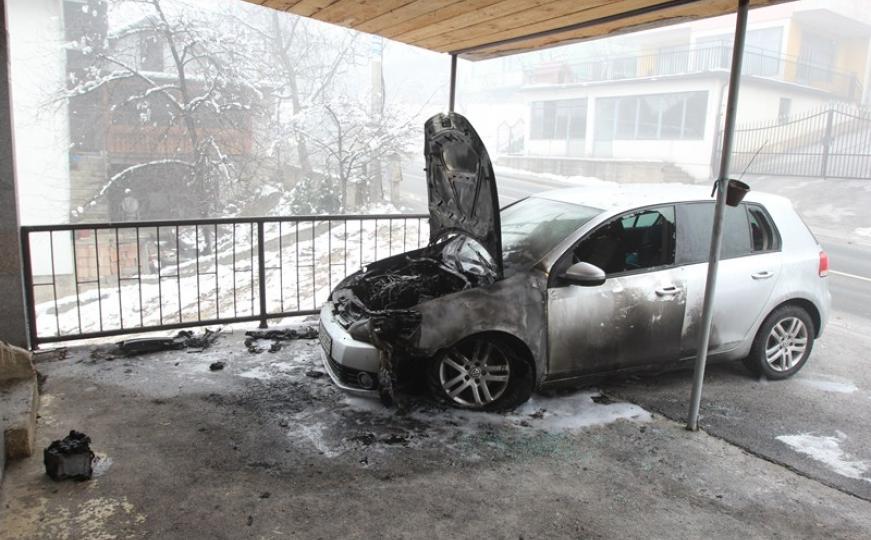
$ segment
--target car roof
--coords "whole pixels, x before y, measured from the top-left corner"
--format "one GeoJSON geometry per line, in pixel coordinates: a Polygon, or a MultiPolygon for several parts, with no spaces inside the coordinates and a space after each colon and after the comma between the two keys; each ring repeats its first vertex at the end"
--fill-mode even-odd
{"type": "MultiPolygon", "coordinates": [[[[533,195],[536,197],[582,205],[610,212],[618,212],[651,205],[698,201],[712,201],[710,186],[679,183],[637,183],[619,184],[615,182],[598,181],[585,184],[581,186],[547,191],[533,195]]],[[[784,197],[761,192],[756,192],[751,190],[743,200],[750,202],[755,202],[765,205],[789,203],[784,197]]]]}

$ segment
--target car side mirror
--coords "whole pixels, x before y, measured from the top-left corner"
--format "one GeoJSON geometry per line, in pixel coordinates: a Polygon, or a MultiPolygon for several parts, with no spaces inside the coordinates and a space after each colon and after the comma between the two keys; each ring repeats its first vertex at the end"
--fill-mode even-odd
{"type": "Polygon", "coordinates": [[[585,262],[579,262],[570,266],[561,277],[567,282],[583,286],[597,286],[603,284],[606,280],[606,275],[604,270],[592,264],[585,262]]]}

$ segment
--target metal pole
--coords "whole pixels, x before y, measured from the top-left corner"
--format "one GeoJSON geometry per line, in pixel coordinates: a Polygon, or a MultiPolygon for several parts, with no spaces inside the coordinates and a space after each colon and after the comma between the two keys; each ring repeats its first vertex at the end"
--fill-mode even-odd
{"type": "Polygon", "coordinates": [[[266,313],[267,311],[266,298],[266,281],[265,258],[264,221],[257,221],[258,240],[257,245],[258,267],[258,285],[260,320],[259,328],[268,328],[266,313]]]}
{"type": "Polygon", "coordinates": [[[723,142],[719,175],[716,181],[717,195],[702,316],[701,325],[698,340],[691,401],[686,429],[694,431],[698,430],[698,418],[712,322],[714,298],[723,233],[723,225],[735,122],[738,100],[749,4],[749,0],[739,0],[728,93],[725,115],[723,142]]]}
{"type": "Polygon", "coordinates": [[[451,54],[450,80],[449,95],[449,105],[448,112],[454,112],[456,88],[457,54],[451,54]]]}

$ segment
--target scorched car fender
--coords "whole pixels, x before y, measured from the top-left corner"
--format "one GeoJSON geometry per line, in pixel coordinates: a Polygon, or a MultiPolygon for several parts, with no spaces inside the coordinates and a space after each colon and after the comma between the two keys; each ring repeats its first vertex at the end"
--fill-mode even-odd
{"type": "Polygon", "coordinates": [[[546,276],[538,270],[516,274],[487,286],[468,289],[419,304],[413,309],[421,314],[420,332],[417,348],[422,356],[431,357],[469,336],[485,332],[501,332],[515,337],[525,344],[530,354],[538,384],[545,374],[546,350],[546,276]]]}

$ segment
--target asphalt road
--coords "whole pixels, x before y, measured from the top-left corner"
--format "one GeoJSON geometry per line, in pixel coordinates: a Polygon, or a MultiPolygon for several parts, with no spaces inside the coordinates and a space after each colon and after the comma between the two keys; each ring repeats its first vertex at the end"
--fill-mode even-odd
{"type": "Polygon", "coordinates": [[[871,246],[848,243],[842,240],[819,236],[818,238],[830,259],[829,287],[833,297],[833,309],[871,319],[871,246]]]}
{"type": "MultiPolygon", "coordinates": [[[[708,366],[703,391],[700,425],[705,431],[757,455],[854,496],[871,501],[871,375],[867,367],[867,352],[871,346],[871,338],[867,331],[867,320],[835,312],[822,338],[815,343],[813,353],[805,367],[794,377],[781,382],[755,378],[739,362],[708,366]]],[[[679,422],[686,422],[692,382],[692,371],[685,370],[661,375],[617,380],[603,386],[603,391],[612,396],[627,400],[679,422]]]]}
{"type": "MultiPolygon", "coordinates": [[[[832,293],[834,310],[871,319],[871,245],[863,245],[847,242],[841,239],[823,236],[819,234],[817,236],[830,258],[830,289],[832,293]]],[[[504,205],[538,192],[572,186],[572,184],[554,179],[544,179],[524,175],[513,170],[507,171],[496,167],[500,204],[504,205]]],[[[414,211],[425,212],[427,198],[424,165],[421,161],[406,165],[403,171],[403,198],[414,211]]]]}

